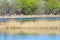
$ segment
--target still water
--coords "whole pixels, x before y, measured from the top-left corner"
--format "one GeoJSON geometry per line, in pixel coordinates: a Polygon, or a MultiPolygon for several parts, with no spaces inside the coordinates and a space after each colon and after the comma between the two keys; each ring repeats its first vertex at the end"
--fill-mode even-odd
{"type": "Polygon", "coordinates": [[[60,35],[7,35],[1,34],[0,36],[0,40],[60,40],[60,35]]]}
{"type": "MultiPolygon", "coordinates": [[[[60,35],[7,35],[9,34],[6,35],[2,33],[0,33],[0,40],[60,40],[60,35]]],[[[10,19],[23,20],[60,20],[60,17],[48,17],[44,18],[0,18],[0,21],[10,20],[10,19]]]]}
{"type": "Polygon", "coordinates": [[[60,20],[60,17],[41,17],[37,18],[0,18],[0,21],[11,20],[9,19],[20,20],[60,20]]]}

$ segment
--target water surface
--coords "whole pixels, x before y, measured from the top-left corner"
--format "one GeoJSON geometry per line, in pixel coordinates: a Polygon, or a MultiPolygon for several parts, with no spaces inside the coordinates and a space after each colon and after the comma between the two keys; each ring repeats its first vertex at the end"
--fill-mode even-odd
{"type": "Polygon", "coordinates": [[[0,18],[0,21],[11,20],[9,19],[20,20],[60,20],[60,17],[41,17],[37,18],[0,18]]]}
{"type": "Polygon", "coordinates": [[[60,40],[60,35],[8,35],[0,34],[0,40],[60,40]]]}
{"type": "MultiPolygon", "coordinates": [[[[60,40],[60,35],[7,35],[9,34],[6,35],[2,33],[0,33],[0,40],[60,40]]],[[[60,17],[46,17],[42,18],[0,18],[0,21],[11,20],[9,19],[20,20],[60,20],[60,17]]]]}

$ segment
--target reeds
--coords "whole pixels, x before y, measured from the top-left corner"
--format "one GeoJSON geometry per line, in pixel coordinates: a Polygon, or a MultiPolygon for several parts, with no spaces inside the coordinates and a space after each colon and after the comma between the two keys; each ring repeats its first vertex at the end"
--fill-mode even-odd
{"type": "Polygon", "coordinates": [[[49,20],[51,21],[45,20],[47,21],[43,20],[37,20],[33,21],[35,20],[29,21],[22,21],[12,20],[8,20],[10,21],[2,22],[4,21],[0,22],[0,31],[3,32],[13,34],[17,34],[21,33],[19,34],[23,33],[24,35],[24,33],[29,34],[60,34],[59,29],[60,31],[60,21],[58,20],[49,20]]]}

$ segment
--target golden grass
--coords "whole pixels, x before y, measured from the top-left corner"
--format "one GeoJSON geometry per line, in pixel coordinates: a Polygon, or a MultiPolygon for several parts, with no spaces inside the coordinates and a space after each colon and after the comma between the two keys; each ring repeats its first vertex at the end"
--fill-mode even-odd
{"type": "Polygon", "coordinates": [[[8,33],[13,34],[23,33],[32,34],[60,34],[60,30],[59,32],[60,29],[48,29],[51,28],[60,28],[60,21],[58,20],[53,20],[48,21],[46,20],[47,21],[43,20],[30,21],[23,21],[25,22],[22,21],[11,20],[4,22],[0,22],[0,32],[8,33]],[[40,28],[40,29],[39,30],[39,28],[40,28]],[[45,28],[46,28],[46,29],[45,30],[45,28]]]}

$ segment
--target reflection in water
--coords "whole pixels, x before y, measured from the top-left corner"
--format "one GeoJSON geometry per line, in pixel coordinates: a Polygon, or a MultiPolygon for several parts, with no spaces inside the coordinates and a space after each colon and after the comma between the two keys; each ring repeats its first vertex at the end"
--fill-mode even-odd
{"type": "Polygon", "coordinates": [[[20,20],[60,20],[60,17],[40,17],[36,18],[37,17],[33,18],[0,18],[0,21],[11,20],[9,19],[20,20]]]}
{"type": "Polygon", "coordinates": [[[2,33],[0,36],[0,40],[60,40],[60,35],[54,35],[56,36],[52,35],[54,36],[46,35],[5,35],[5,37],[2,33]]]}
{"type": "MultiPolygon", "coordinates": [[[[1,33],[0,36],[0,40],[60,40],[60,35],[10,35],[6,34],[8,35],[1,33]]],[[[20,20],[60,20],[60,17],[56,18],[57,17],[51,17],[53,18],[46,17],[48,18],[14,18],[12,19],[20,20]]],[[[0,18],[0,21],[10,20],[10,18],[0,18]]],[[[40,21],[40,22],[41,22],[42,21],[40,21]]],[[[35,23],[35,22],[34,21],[34,23],[35,23]]],[[[29,22],[29,24],[30,24],[30,23],[29,22]]],[[[45,23],[44,22],[44,24],[45,24],[45,23]]],[[[50,25],[51,25],[51,24],[50,23],[50,25]]],[[[54,25],[55,25],[55,24],[54,23],[54,25]]],[[[40,26],[41,26],[41,25],[40,24],[40,26]]]]}

